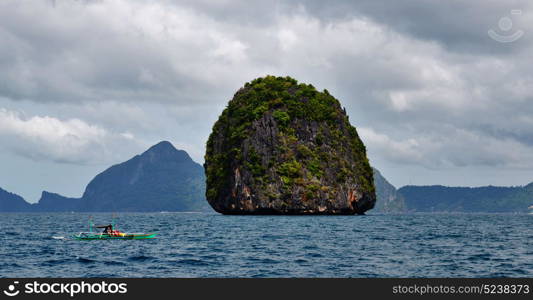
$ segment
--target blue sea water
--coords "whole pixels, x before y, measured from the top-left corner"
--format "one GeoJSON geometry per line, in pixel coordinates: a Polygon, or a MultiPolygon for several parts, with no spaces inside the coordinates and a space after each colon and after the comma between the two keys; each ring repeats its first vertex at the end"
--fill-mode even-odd
{"type": "MultiPolygon", "coordinates": [[[[87,230],[88,214],[71,213],[26,214],[9,213],[0,215],[0,277],[533,277],[533,216],[506,214],[438,214],[339,216],[227,216],[210,213],[140,213],[118,214],[118,229],[128,232],[156,232],[160,235],[155,240],[112,240],[78,241],[71,238],[72,234],[87,230]]],[[[92,214],[96,223],[110,223],[112,214],[92,214]]]]}

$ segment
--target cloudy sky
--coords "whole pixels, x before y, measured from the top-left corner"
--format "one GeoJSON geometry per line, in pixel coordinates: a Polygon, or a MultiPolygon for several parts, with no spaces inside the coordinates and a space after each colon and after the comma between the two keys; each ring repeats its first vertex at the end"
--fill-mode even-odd
{"type": "Polygon", "coordinates": [[[396,186],[411,184],[436,184],[470,186],[489,185],[522,185],[533,181],[533,56],[533,2],[525,1],[433,1],[417,0],[395,1],[227,1],[188,0],[182,1],[115,0],[103,1],[50,1],[2,0],[0,4],[0,187],[21,195],[31,202],[37,201],[42,190],[80,197],[86,184],[92,177],[112,164],[122,162],[161,140],[169,140],[178,148],[186,150],[198,162],[203,163],[204,146],[212,125],[234,92],[247,81],[268,74],[289,76],[329,91],[341,101],[366,145],[370,161],[396,186]]]}

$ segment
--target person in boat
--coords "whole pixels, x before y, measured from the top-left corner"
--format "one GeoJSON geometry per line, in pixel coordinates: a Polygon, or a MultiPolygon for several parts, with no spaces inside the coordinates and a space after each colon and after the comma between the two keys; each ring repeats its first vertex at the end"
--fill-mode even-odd
{"type": "Polygon", "coordinates": [[[110,236],[113,232],[113,230],[112,225],[108,225],[104,227],[104,231],[102,232],[105,234],[109,234],[110,236]]]}
{"type": "Polygon", "coordinates": [[[96,226],[96,228],[101,228],[99,229],[103,228],[103,230],[102,234],[107,234],[111,235],[113,232],[113,226],[111,225],[99,225],[101,226],[96,226]]]}
{"type": "Polygon", "coordinates": [[[122,236],[125,234],[119,231],[120,230],[115,230],[113,229],[113,225],[103,225],[101,226],[97,226],[97,228],[104,228],[102,234],[106,234],[112,236],[122,236]]]}

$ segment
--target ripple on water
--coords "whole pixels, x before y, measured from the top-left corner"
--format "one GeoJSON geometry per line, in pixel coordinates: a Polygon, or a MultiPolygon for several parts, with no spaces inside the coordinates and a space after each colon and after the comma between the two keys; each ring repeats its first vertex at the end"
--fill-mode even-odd
{"type": "Polygon", "coordinates": [[[128,257],[129,262],[130,261],[139,262],[147,261],[155,259],[154,257],[142,255],[135,255],[137,256],[132,256],[128,257]]]}
{"type": "Polygon", "coordinates": [[[248,257],[247,260],[248,261],[255,263],[259,265],[263,265],[264,264],[268,265],[277,264],[281,263],[281,261],[272,259],[270,258],[264,258],[248,257]]]}
{"type": "Polygon", "coordinates": [[[205,261],[197,259],[182,259],[184,260],[180,260],[176,261],[176,263],[181,265],[196,266],[207,266],[210,264],[205,261]]]}
{"type": "Polygon", "coordinates": [[[76,258],[79,263],[84,264],[92,264],[97,262],[98,261],[93,259],[81,257],[78,257],[76,258]]]}
{"type": "Polygon", "coordinates": [[[306,257],[313,258],[319,258],[324,257],[321,253],[313,252],[305,254],[306,257]]]}
{"type": "MultiPolygon", "coordinates": [[[[5,269],[18,268],[22,268],[22,264],[21,266],[20,264],[13,262],[6,263],[8,262],[4,263],[0,263],[0,270],[5,269]]],[[[0,275],[2,275],[1,272],[0,275]]]]}
{"type": "Polygon", "coordinates": [[[55,266],[62,265],[68,263],[72,262],[71,261],[70,259],[51,259],[43,262],[42,264],[46,266],[55,266]]]}
{"type": "Polygon", "coordinates": [[[478,254],[470,255],[469,260],[474,261],[483,260],[483,261],[491,259],[492,255],[488,253],[482,253],[478,254]]]}
{"type": "Polygon", "coordinates": [[[304,250],[314,250],[319,248],[315,245],[306,245],[301,248],[304,250]]]}
{"type": "Polygon", "coordinates": [[[126,266],[127,264],[123,262],[115,260],[109,260],[107,261],[102,261],[102,263],[103,263],[110,266],[126,266]]]}

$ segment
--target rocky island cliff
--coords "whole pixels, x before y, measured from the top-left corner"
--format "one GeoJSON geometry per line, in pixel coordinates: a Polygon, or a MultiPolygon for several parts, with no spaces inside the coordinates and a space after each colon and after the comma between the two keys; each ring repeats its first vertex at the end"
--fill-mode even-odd
{"type": "Polygon", "coordinates": [[[206,196],[209,203],[216,211],[225,214],[361,214],[374,207],[376,200],[372,169],[367,159],[365,147],[340,104],[327,90],[319,92],[312,85],[302,84],[289,77],[266,76],[254,80],[238,90],[215,124],[207,143],[204,168],[206,173],[206,196]]]}

